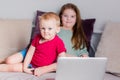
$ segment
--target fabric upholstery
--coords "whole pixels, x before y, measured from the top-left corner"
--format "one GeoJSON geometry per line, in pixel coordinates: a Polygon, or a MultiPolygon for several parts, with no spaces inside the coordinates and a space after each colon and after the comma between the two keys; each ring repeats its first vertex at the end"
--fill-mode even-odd
{"type": "Polygon", "coordinates": [[[1,36],[0,41],[0,58],[4,58],[10,55],[15,52],[17,52],[22,49],[26,47],[28,45],[30,38],[32,26],[32,21],[28,19],[0,19],[0,38],[1,36]]]}
{"type": "Polygon", "coordinates": [[[115,73],[119,73],[120,76],[120,30],[119,32],[120,28],[120,23],[110,22],[105,26],[105,28],[101,37],[101,39],[98,45],[97,51],[95,55],[97,57],[107,57],[108,59],[108,61],[107,68],[106,68],[108,72],[115,73]]]}

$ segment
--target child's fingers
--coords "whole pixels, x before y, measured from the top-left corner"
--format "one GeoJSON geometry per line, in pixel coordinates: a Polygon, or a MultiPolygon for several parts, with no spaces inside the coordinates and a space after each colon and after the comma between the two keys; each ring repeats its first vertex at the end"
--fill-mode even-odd
{"type": "Polygon", "coordinates": [[[30,69],[33,75],[34,75],[34,70],[36,69],[32,68],[30,69]]]}
{"type": "Polygon", "coordinates": [[[30,70],[34,70],[36,68],[30,68],[30,70]]]}

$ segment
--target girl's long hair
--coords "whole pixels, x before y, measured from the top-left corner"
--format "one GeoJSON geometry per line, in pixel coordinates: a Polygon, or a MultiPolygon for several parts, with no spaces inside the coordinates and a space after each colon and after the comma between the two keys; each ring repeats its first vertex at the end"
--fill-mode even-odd
{"type": "MultiPolygon", "coordinates": [[[[83,47],[87,47],[87,40],[83,30],[82,22],[79,10],[76,5],[75,5],[71,3],[66,3],[68,4],[63,5],[60,11],[59,16],[61,20],[62,16],[61,15],[63,14],[64,10],[69,9],[71,9],[75,11],[76,15],[76,22],[72,29],[73,29],[73,34],[71,40],[71,41],[73,45],[73,47],[75,50],[85,48],[83,47]]],[[[61,26],[62,24],[62,19],[61,21],[61,26]]]]}

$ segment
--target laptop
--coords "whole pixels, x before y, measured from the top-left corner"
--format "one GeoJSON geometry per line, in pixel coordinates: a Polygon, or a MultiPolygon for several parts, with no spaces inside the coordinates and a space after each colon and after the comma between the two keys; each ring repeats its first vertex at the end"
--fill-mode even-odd
{"type": "Polygon", "coordinates": [[[103,80],[104,78],[105,71],[107,60],[107,58],[103,57],[89,57],[85,58],[75,57],[59,57],[57,63],[57,67],[55,80],[103,80]]]}

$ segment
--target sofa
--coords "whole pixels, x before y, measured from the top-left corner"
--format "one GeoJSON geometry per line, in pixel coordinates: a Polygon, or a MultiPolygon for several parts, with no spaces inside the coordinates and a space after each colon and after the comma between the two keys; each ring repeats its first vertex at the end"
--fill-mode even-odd
{"type": "MultiPolygon", "coordinates": [[[[1,60],[7,57],[8,56],[12,55],[12,54],[21,50],[22,49],[23,49],[29,44],[32,31],[33,27],[32,20],[28,19],[0,19],[0,38],[1,36],[0,43],[0,60],[1,60]]],[[[55,72],[51,73],[47,73],[47,74],[40,76],[42,77],[37,77],[33,75],[25,73],[17,72],[0,72],[0,80],[54,80],[55,76],[55,72]]],[[[99,46],[99,42],[102,40],[100,39],[102,34],[97,33],[93,33],[92,36],[91,41],[91,45],[90,52],[93,56],[96,52],[99,54],[99,52],[97,52],[97,46],[99,46]]],[[[105,75],[104,80],[120,80],[120,78],[117,74],[117,76],[109,72],[110,73],[105,73],[105,75]]],[[[96,57],[101,55],[95,55],[96,57]]]]}

